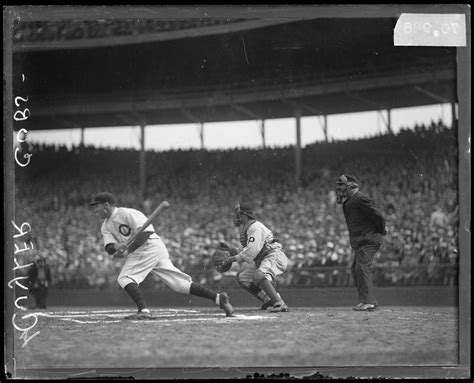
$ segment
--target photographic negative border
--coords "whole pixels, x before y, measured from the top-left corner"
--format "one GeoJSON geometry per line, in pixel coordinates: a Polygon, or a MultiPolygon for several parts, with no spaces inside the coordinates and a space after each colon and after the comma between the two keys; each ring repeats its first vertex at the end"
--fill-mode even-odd
{"type": "MultiPolygon", "coordinates": [[[[471,187],[470,171],[471,81],[471,23],[470,8],[467,4],[421,5],[394,5],[384,4],[362,5],[338,5],[317,6],[321,17],[381,17],[396,16],[402,13],[461,13],[466,15],[467,47],[456,47],[458,102],[459,196],[460,216],[459,239],[459,350],[460,364],[455,367],[436,366],[384,367],[344,367],[284,368],[292,376],[314,376],[318,374],[325,377],[386,377],[465,378],[470,377],[471,338],[470,325],[471,310],[470,277],[471,264],[470,253],[471,207],[470,203],[471,187]]],[[[135,378],[186,379],[242,378],[250,375],[255,377],[255,371],[249,368],[207,369],[194,368],[174,369],[105,369],[101,370],[79,369],[36,370],[16,371],[13,351],[14,331],[11,319],[14,314],[14,292],[18,287],[10,288],[8,284],[15,278],[14,267],[14,235],[19,233],[12,224],[15,214],[15,178],[13,120],[15,94],[12,75],[13,37],[13,21],[18,17],[27,17],[32,20],[39,19],[71,19],[81,17],[87,19],[95,12],[107,12],[121,18],[127,12],[127,17],[131,17],[130,9],[122,7],[96,7],[90,8],[71,6],[9,6],[4,8],[4,214],[4,264],[5,268],[4,281],[4,294],[6,335],[4,349],[6,354],[5,361],[6,370],[9,377],[47,378],[105,376],[131,376],[135,378]]],[[[164,9],[166,13],[184,12],[183,17],[205,17],[202,15],[218,12],[236,17],[236,12],[259,15],[262,10],[277,17],[280,10],[276,5],[270,13],[266,7],[218,6],[191,7],[187,6],[175,6],[164,9]]],[[[292,15],[299,16],[308,11],[308,6],[284,6],[287,17],[292,15]]],[[[262,375],[279,374],[282,368],[261,368],[257,373],[262,375]]]]}

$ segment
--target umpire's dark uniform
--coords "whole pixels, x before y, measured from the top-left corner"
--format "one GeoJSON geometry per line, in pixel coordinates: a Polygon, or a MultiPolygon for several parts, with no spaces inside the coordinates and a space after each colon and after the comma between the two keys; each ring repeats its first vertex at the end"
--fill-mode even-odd
{"type": "Polygon", "coordinates": [[[373,262],[374,256],[381,246],[385,232],[385,221],[381,213],[375,206],[374,202],[368,197],[358,191],[343,202],[343,211],[348,227],[351,247],[355,250],[355,256],[354,261],[351,267],[351,274],[355,284],[358,294],[360,303],[377,305],[371,275],[370,266],[373,262]]]}

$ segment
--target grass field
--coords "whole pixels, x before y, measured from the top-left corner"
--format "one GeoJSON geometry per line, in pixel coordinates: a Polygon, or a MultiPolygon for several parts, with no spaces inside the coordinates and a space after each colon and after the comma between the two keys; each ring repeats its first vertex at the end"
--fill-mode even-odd
{"type": "Polygon", "coordinates": [[[348,307],[309,307],[293,308],[287,313],[262,312],[254,308],[236,308],[236,317],[226,318],[222,311],[214,307],[172,308],[153,308],[154,319],[143,321],[123,320],[124,316],[135,312],[129,307],[100,308],[94,307],[52,307],[45,310],[31,310],[39,319],[33,331],[41,332],[25,345],[18,338],[20,333],[15,330],[15,349],[16,369],[62,368],[113,368],[214,367],[335,366],[456,365],[458,361],[458,316],[456,307],[393,306],[380,308],[374,312],[354,312],[348,307]]]}

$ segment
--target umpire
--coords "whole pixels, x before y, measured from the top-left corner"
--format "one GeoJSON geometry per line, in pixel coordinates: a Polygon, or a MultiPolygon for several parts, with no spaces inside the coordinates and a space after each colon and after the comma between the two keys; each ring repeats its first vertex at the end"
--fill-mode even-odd
{"type": "Polygon", "coordinates": [[[358,293],[359,303],[352,309],[356,311],[372,311],[376,309],[377,303],[375,296],[370,267],[376,253],[381,247],[383,240],[383,236],[387,233],[384,219],[381,213],[376,207],[374,202],[368,197],[359,192],[359,183],[355,176],[347,174],[340,176],[336,183],[336,202],[342,205],[343,211],[348,228],[350,243],[355,252],[354,262],[351,267],[351,274],[355,284],[358,293]]]}

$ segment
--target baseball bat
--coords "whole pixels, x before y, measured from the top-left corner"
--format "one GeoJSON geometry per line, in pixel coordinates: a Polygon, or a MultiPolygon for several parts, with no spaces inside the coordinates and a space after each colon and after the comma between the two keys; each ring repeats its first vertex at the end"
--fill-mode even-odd
{"type": "MultiPolygon", "coordinates": [[[[151,214],[149,217],[141,227],[137,230],[135,234],[130,237],[126,244],[127,248],[128,249],[131,244],[140,234],[144,232],[147,227],[155,220],[162,211],[170,206],[170,204],[166,201],[164,201],[160,203],[160,204],[151,214]]],[[[117,252],[113,254],[114,258],[116,257],[117,252]]]]}

